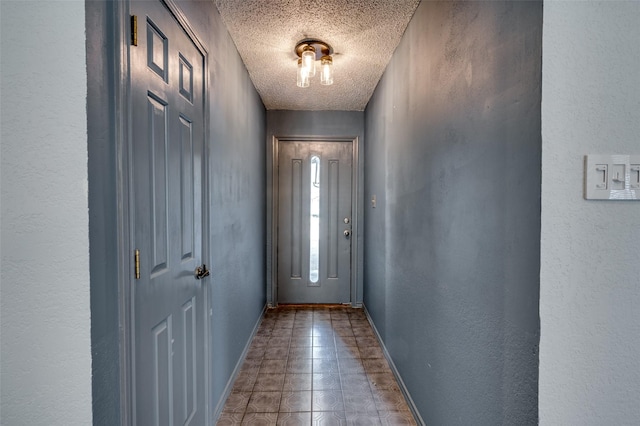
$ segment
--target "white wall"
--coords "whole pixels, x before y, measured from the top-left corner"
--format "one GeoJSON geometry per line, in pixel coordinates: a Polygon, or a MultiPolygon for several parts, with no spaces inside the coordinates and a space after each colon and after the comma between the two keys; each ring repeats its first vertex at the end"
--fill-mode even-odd
{"type": "Polygon", "coordinates": [[[2,0],[1,5],[1,222],[1,425],[88,425],[92,422],[88,241],[85,31],[84,1],[6,1],[2,0]]]}
{"type": "Polygon", "coordinates": [[[539,392],[540,425],[636,425],[640,418],[640,282],[640,202],[587,201],[582,198],[583,155],[592,153],[640,154],[640,2],[570,2],[546,1],[544,7],[543,48],[542,130],[543,137],[542,186],[541,279],[540,309],[541,325],[539,392]]]}

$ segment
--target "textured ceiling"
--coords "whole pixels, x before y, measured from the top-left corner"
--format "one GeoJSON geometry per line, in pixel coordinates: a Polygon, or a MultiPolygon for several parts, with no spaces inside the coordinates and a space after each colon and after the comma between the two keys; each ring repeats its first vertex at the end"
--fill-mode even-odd
{"type": "Polygon", "coordinates": [[[267,109],[306,110],[364,110],[397,45],[420,0],[214,0],[230,34],[267,109]],[[311,80],[310,87],[304,89],[296,87],[297,56],[294,51],[296,43],[303,38],[313,38],[323,40],[334,48],[334,84],[330,86],[320,86],[319,72],[311,80]]]}

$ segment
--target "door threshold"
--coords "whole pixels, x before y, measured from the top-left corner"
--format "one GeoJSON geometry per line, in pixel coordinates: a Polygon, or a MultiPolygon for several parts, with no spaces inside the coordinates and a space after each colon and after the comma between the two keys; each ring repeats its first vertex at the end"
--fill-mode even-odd
{"type": "Polygon", "coordinates": [[[338,308],[351,307],[351,303],[278,303],[278,305],[269,307],[269,309],[275,309],[279,308],[290,309],[304,309],[321,308],[325,309],[338,308]]]}

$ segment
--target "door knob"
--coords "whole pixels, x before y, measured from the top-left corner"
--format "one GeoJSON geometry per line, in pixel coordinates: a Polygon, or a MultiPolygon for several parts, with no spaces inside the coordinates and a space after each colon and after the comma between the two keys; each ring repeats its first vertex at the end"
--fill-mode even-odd
{"type": "Polygon", "coordinates": [[[210,271],[207,268],[205,264],[201,264],[203,265],[196,267],[194,274],[196,279],[202,279],[210,275],[210,271]]]}
{"type": "Polygon", "coordinates": [[[349,230],[344,230],[344,232],[343,233],[346,238],[349,238],[351,233],[350,232],[349,230]]]}

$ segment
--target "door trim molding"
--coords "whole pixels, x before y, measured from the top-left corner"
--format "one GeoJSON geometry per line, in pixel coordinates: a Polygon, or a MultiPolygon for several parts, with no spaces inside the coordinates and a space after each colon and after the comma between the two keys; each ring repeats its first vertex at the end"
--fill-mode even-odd
{"type": "Polygon", "coordinates": [[[351,262],[350,291],[350,304],[355,307],[358,303],[359,255],[358,247],[360,238],[359,192],[360,146],[359,137],[355,136],[274,136],[271,141],[272,158],[271,171],[271,190],[266,192],[271,199],[271,221],[268,225],[272,243],[267,245],[267,258],[270,263],[271,273],[268,277],[267,289],[272,289],[267,295],[267,302],[269,306],[278,306],[278,295],[277,276],[278,272],[277,263],[278,244],[277,235],[278,223],[279,175],[278,164],[280,143],[293,141],[304,142],[347,142],[352,144],[352,201],[351,205],[352,229],[351,262]]]}
{"type": "MultiPolygon", "coordinates": [[[[135,406],[135,376],[132,372],[134,355],[133,351],[135,335],[133,328],[133,268],[132,255],[134,248],[134,236],[131,231],[133,220],[133,193],[130,179],[133,175],[132,164],[132,128],[131,117],[132,111],[130,59],[130,26],[131,0],[113,2],[111,18],[114,41],[112,53],[112,60],[114,104],[114,122],[116,169],[116,199],[117,209],[118,285],[119,331],[120,424],[124,426],[135,425],[136,421],[133,410],[135,406]]],[[[202,215],[203,219],[202,254],[203,263],[210,263],[210,242],[209,193],[210,183],[209,164],[210,108],[209,95],[210,91],[209,54],[201,40],[190,25],[186,16],[173,0],[157,0],[164,4],[203,56],[203,99],[204,105],[203,136],[202,215]]],[[[205,309],[205,358],[205,417],[207,426],[211,424],[211,357],[210,312],[211,306],[208,284],[204,287],[205,309]]]]}
{"type": "Polygon", "coordinates": [[[130,36],[129,0],[113,3],[114,35],[114,75],[115,109],[114,113],[116,164],[116,185],[118,256],[118,289],[120,333],[120,412],[121,426],[135,425],[132,413],[134,393],[134,386],[132,374],[132,355],[131,306],[130,289],[133,271],[131,256],[133,252],[130,227],[132,210],[130,206],[131,192],[129,186],[131,148],[129,143],[131,130],[130,109],[131,90],[130,92],[129,40],[130,36]]]}

